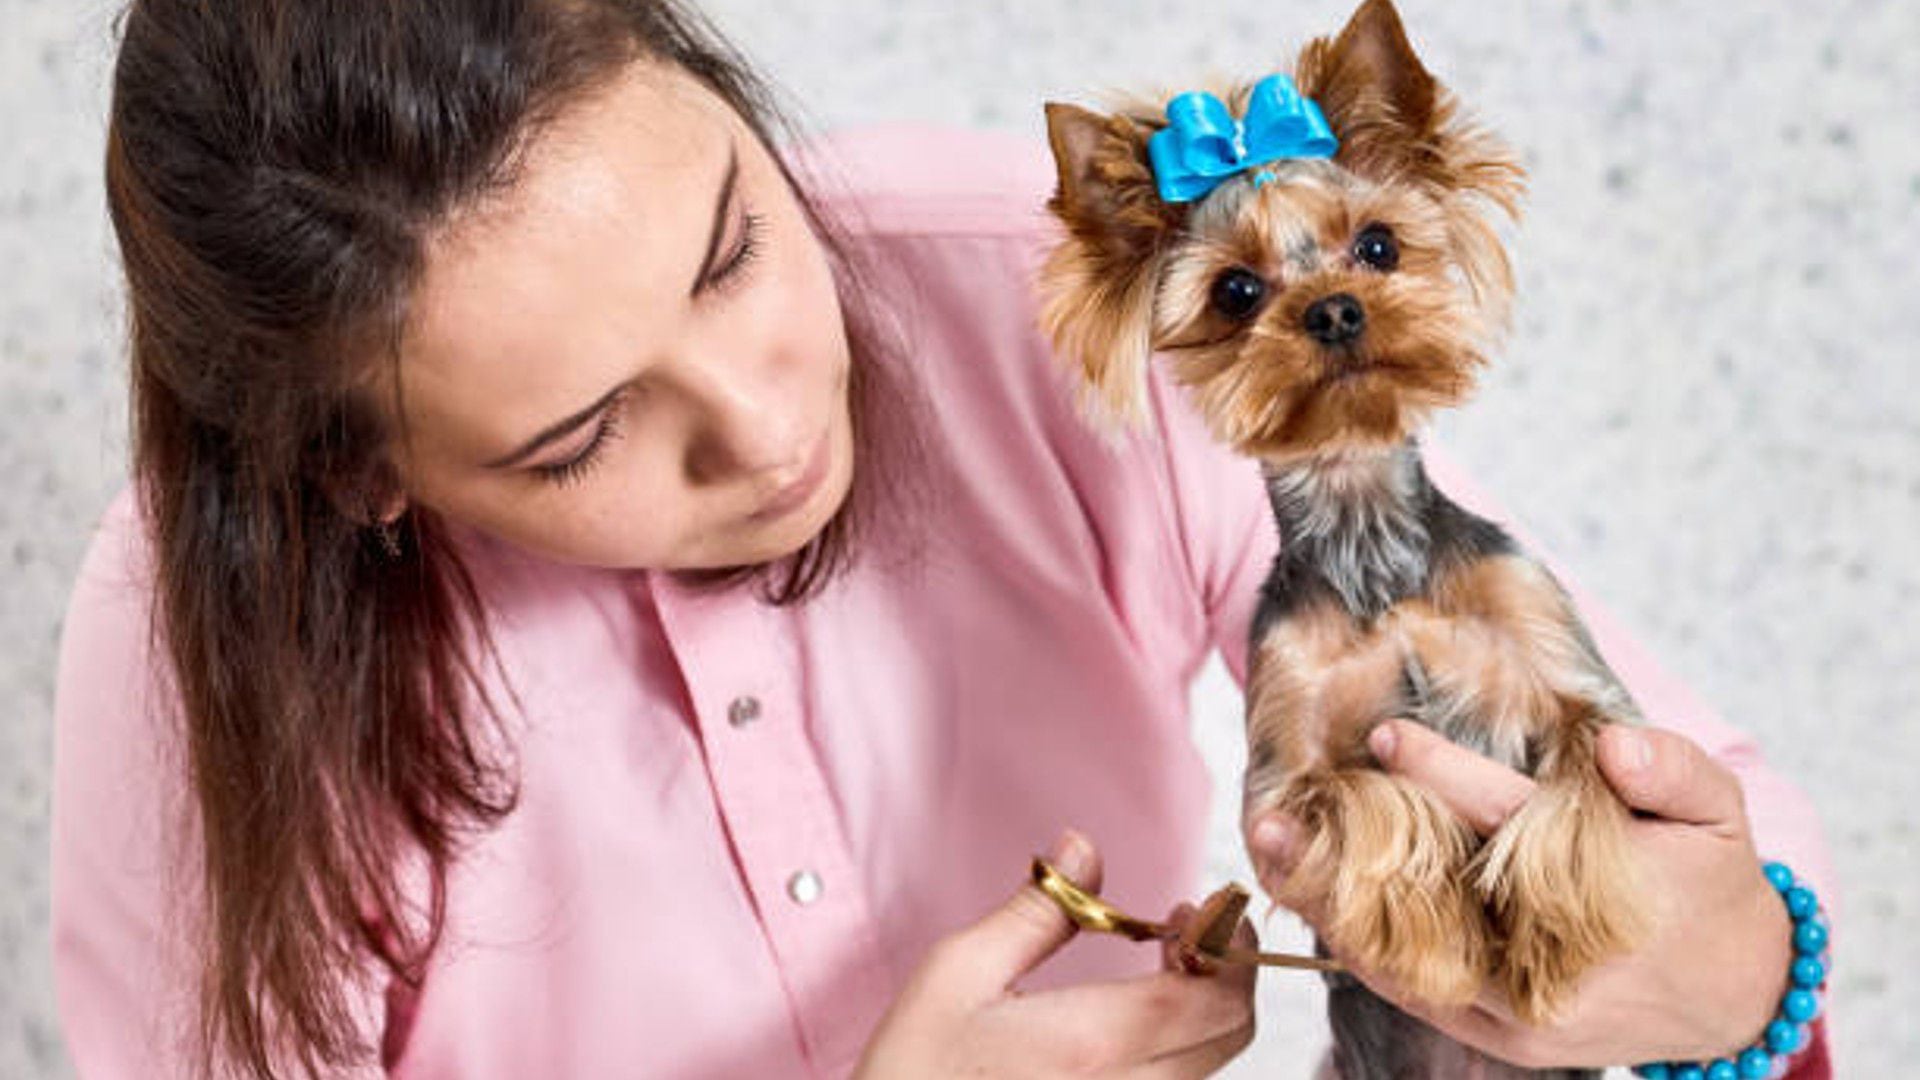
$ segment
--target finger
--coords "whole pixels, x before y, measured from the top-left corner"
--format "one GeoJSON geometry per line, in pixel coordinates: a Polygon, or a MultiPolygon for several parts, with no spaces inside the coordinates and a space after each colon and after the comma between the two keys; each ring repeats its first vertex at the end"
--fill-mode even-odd
{"type": "Polygon", "coordinates": [[[1244,909],[1250,900],[1244,891],[1224,888],[1213,893],[1198,906],[1181,903],[1163,920],[1172,933],[1162,941],[1162,966],[1164,970],[1182,971],[1191,975],[1213,975],[1220,969],[1219,956],[1236,947],[1250,947],[1257,951],[1258,938],[1251,922],[1244,917],[1244,909]]]}
{"type": "Polygon", "coordinates": [[[1213,1075],[1250,1045],[1256,1034],[1256,1023],[1250,1012],[1247,1022],[1240,1027],[1189,1049],[1159,1056],[1141,1066],[1120,1073],[1131,1080],[1183,1080],[1213,1075]]]}
{"type": "Polygon", "coordinates": [[[1248,819],[1244,824],[1246,848],[1257,876],[1270,893],[1292,873],[1304,845],[1304,829],[1298,821],[1283,812],[1272,810],[1248,819]]]}
{"type": "MultiPolygon", "coordinates": [[[[1175,938],[1162,942],[1163,970],[1180,972],[1190,976],[1218,978],[1236,985],[1244,985],[1246,993],[1251,994],[1258,972],[1258,965],[1223,962],[1175,938]]],[[[1235,925],[1226,947],[1255,952],[1259,950],[1259,937],[1252,921],[1243,915],[1235,925]]],[[[1198,914],[1199,910],[1183,903],[1175,912],[1185,911],[1173,925],[1176,931],[1184,930],[1188,922],[1198,914]]]]}
{"type": "Polygon", "coordinates": [[[1019,1027],[1018,1040],[1029,1045],[1055,1047],[1061,1059],[1050,1064],[1061,1071],[1101,1072],[1134,1068],[1165,1055],[1187,1051],[1232,1032],[1249,1022],[1252,1012],[1251,984],[1243,978],[1199,977],[1164,971],[1125,979],[1083,984],[1026,994],[999,1004],[995,1010],[1004,1021],[1019,1027]]]}
{"type": "MultiPolygon", "coordinates": [[[[1260,968],[1250,964],[1223,964],[1217,966],[1222,969],[1217,977],[1240,989],[1246,996],[1251,1010],[1252,997],[1260,968]]],[[[1253,921],[1243,916],[1234,933],[1232,940],[1234,946],[1252,952],[1259,952],[1260,941],[1253,921]]]]}
{"type": "Polygon", "coordinates": [[[1580,1029],[1593,1027],[1591,1021],[1582,1021],[1580,1002],[1576,999],[1568,1013],[1545,1025],[1531,1025],[1517,1019],[1504,992],[1493,980],[1484,984],[1473,1002],[1460,1005],[1437,1005],[1414,997],[1389,977],[1339,956],[1347,971],[1385,1001],[1451,1039],[1501,1061],[1534,1069],[1589,1064],[1581,1060],[1580,1029]]]}
{"type": "Polygon", "coordinates": [[[1402,1011],[1434,1028],[1453,1040],[1503,1060],[1512,1060],[1517,1035],[1526,1035],[1527,1029],[1511,1017],[1497,991],[1484,989],[1475,1003],[1458,1006],[1434,1005],[1412,996],[1393,980],[1375,971],[1355,964],[1348,957],[1338,957],[1350,973],[1373,992],[1402,1011]]]}
{"type": "MultiPolygon", "coordinates": [[[[1076,927],[1056,902],[1029,881],[1001,906],[945,941],[942,956],[961,966],[954,976],[960,989],[980,1001],[997,995],[1057,950],[1074,935],[1076,927]]],[[[1092,842],[1076,830],[1064,830],[1047,859],[1058,870],[1086,890],[1098,891],[1102,878],[1102,861],[1092,842]]]]}
{"type": "Polygon", "coordinates": [[[1161,940],[1161,970],[1199,974],[1203,972],[1186,954],[1179,944],[1178,936],[1186,927],[1198,909],[1193,904],[1182,902],[1169,913],[1164,922],[1173,932],[1173,936],[1161,940]]]}
{"type": "Polygon", "coordinates": [[[1618,795],[1633,808],[1665,818],[1701,825],[1738,825],[1745,820],[1743,797],[1737,779],[1694,741],[1678,733],[1652,728],[1611,725],[1601,731],[1598,754],[1602,772],[1618,795]]]}
{"type": "Polygon", "coordinates": [[[1424,725],[1397,719],[1382,722],[1369,733],[1368,745],[1376,758],[1391,773],[1405,777],[1432,792],[1483,837],[1493,834],[1532,793],[1535,786],[1530,778],[1495,761],[1453,743],[1424,725]]]}
{"type": "Polygon", "coordinates": [[[1275,811],[1250,821],[1247,826],[1247,850],[1257,880],[1268,899],[1268,904],[1261,917],[1262,922],[1268,921],[1280,909],[1290,910],[1311,926],[1323,926],[1324,897],[1290,893],[1285,887],[1306,844],[1304,828],[1288,815],[1275,811]],[[1279,901],[1280,896],[1287,898],[1284,905],[1279,901]]]}
{"type": "Polygon", "coordinates": [[[1410,999],[1389,999],[1396,1007],[1456,1042],[1503,1061],[1514,1062],[1522,1056],[1521,1047],[1524,1041],[1533,1038],[1532,1030],[1516,1021],[1506,1019],[1479,1005],[1460,1007],[1438,1007],[1410,999]]]}

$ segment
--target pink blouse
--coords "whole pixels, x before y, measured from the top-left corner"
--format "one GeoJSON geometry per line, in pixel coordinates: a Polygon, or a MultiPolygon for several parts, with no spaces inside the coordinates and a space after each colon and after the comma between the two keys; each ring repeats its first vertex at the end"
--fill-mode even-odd
{"type": "MultiPolygon", "coordinates": [[[[894,126],[846,132],[802,155],[853,180],[818,180],[836,209],[858,215],[857,241],[890,265],[879,284],[904,321],[926,399],[937,491],[920,558],[863,560],[821,598],[795,609],[764,607],[742,592],[700,596],[659,573],[595,571],[546,562],[477,535],[467,545],[519,703],[512,730],[523,801],[453,869],[446,937],[421,991],[366,994],[362,1015],[384,1048],[377,1074],[411,1078],[843,1076],[928,945],[1002,901],[1063,824],[1081,827],[1107,855],[1107,893],[1149,913],[1197,895],[1209,779],[1188,734],[1188,683],[1214,648],[1242,680],[1250,611],[1278,544],[1256,468],[1212,443],[1187,404],[1156,375],[1151,396],[1161,433],[1108,445],[1084,426],[1036,328],[1029,281],[1053,228],[1042,207],[1054,179],[1044,144],[1007,135],[894,126]]],[[[148,555],[126,494],[104,516],[71,599],[59,672],[52,841],[53,947],[60,1016],[79,1077],[176,1076],[193,972],[194,848],[170,826],[184,801],[165,673],[147,643],[148,555]]],[[[1607,657],[1652,719],[1698,739],[1742,777],[1763,853],[1789,861],[1831,895],[1832,873],[1813,810],[1741,734],[1659,666],[1571,581],[1607,657]]],[[[1158,954],[1118,940],[1082,938],[1035,973],[1032,986],[1150,970],[1158,954]]],[[[1428,440],[1429,468],[1440,487],[1491,518],[1506,517],[1428,440]]]]}

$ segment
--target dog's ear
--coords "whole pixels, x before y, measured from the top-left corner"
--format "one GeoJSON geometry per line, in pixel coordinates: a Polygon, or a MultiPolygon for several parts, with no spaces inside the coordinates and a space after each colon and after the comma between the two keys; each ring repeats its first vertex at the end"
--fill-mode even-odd
{"type": "Polygon", "coordinates": [[[1335,39],[1315,39],[1303,50],[1296,67],[1300,91],[1318,103],[1341,143],[1335,160],[1351,171],[1385,180],[1421,164],[1425,138],[1433,132],[1441,101],[1441,87],[1415,54],[1396,9],[1389,0],[1366,0],[1335,39]]]}
{"type": "Polygon", "coordinates": [[[1433,77],[1416,54],[1392,0],[1365,0],[1336,39],[1318,38],[1302,51],[1295,68],[1300,92],[1318,103],[1340,142],[1335,161],[1350,172],[1386,183],[1419,185],[1439,199],[1447,213],[1451,243],[1467,283],[1497,322],[1502,320],[1512,281],[1506,258],[1484,213],[1489,205],[1517,218],[1525,173],[1505,143],[1461,117],[1453,95],[1433,77]]]}
{"type": "Polygon", "coordinates": [[[1386,182],[1420,181],[1453,191],[1472,190],[1511,210],[1519,189],[1520,171],[1506,148],[1459,118],[1453,96],[1435,79],[1416,54],[1392,0],[1364,0],[1337,38],[1313,40],[1302,52],[1296,64],[1296,80],[1302,93],[1317,102],[1341,143],[1335,160],[1350,171],[1386,182]]]}
{"type": "Polygon", "coordinates": [[[1083,408],[1091,418],[1137,427],[1146,420],[1145,372],[1151,349],[1153,306],[1162,254],[1169,236],[1184,222],[1185,206],[1160,200],[1146,148],[1154,127],[1124,112],[1106,116],[1069,104],[1049,103],[1045,107],[1049,138],[1058,173],[1058,186],[1046,206],[1065,226],[1065,236],[1039,271],[1040,321],[1058,356],[1081,381],[1083,408]]]}
{"type": "Polygon", "coordinates": [[[1125,112],[1106,116],[1071,104],[1048,102],[1045,107],[1049,141],[1056,164],[1058,184],[1048,206],[1077,236],[1100,245],[1116,258],[1131,259],[1145,254],[1157,245],[1160,234],[1181,221],[1177,206],[1160,200],[1148,153],[1148,141],[1158,127],[1125,112]]]}

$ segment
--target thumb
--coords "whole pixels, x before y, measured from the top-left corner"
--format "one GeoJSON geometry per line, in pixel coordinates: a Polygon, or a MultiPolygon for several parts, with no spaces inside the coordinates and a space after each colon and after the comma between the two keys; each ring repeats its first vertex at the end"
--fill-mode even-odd
{"type": "Polygon", "coordinates": [[[1264,813],[1247,823],[1245,841],[1251,861],[1260,880],[1272,892],[1291,875],[1302,848],[1301,825],[1290,816],[1277,810],[1264,813]]]}
{"type": "Polygon", "coordinates": [[[1672,731],[1612,724],[1599,734],[1599,762],[1604,775],[1617,794],[1632,808],[1672,820],[1704,825],[1738,825],[1744,821],[1744,801],[1737,779],[1694,741],[1672,731]]]}
{"type": "MultiPolygon", "coordinates": [[[[982,996],[997,995],[1056,951],[1071,938],[1077,928],[1055,901],[1029,880],[1011,898],[961,933],[958,952],[965,956],[973,989],[982,996]]],[[[1102,874],[1101,859],[1090,839],[1070,828],[1063,831],[1046,860],[1081,888],[1098,891],[1102,874]]]]}

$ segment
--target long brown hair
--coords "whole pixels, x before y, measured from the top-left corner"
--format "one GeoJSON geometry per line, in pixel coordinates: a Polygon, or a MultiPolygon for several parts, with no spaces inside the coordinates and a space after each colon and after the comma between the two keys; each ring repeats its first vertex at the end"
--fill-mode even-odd
{"type": "Polygon", "coordinates": [[[388,425],[365,389],[397,355],[408,295],[423,269],[423,236],[465,202],[509,182],[514,153],[565,107],[640,59],[676,64],[730,104],[775,155],[833,262],[853,356],[852,403],[861,464],[849,502],[817,538],[780,562],[705,575],[722,585],[752,578],[769,602],[800,602],[850,564],[853,535],[878,493],[909,481],[911,394],[889,370],[891,348],[856,254],[779,155],[774,136],[795,134],[770,89],[698,14],[674,0],[463,0],[457,3],[135,0],[123,11],[105,154],[106,190],[125,272],[131,358],[134,479],[154,554],[154,634],[173,667],[194,809],[200,818],[205,930],[196,1063],[202,1073],[323,1074],[372,1057],[374,1034],[359,1030],[353,1003],[379,973],[419,981],[442,928],[446,872],[465,838],[511,813],[519,795],[515,770],[486,750],[501,710],[482,687],[491,660],[480,597],[442,523],[418,508],[381,530],[366,510],[394,483],[388,425]],[[396,868],[417,857],[430,873],[426,900],[403,892],[396,868]]]}

